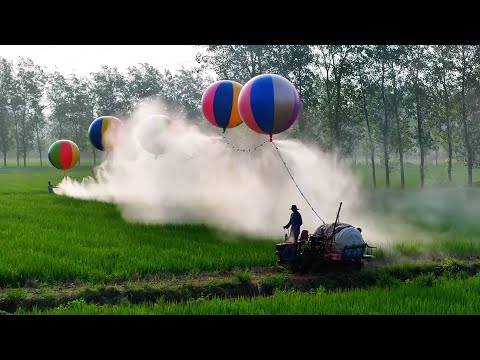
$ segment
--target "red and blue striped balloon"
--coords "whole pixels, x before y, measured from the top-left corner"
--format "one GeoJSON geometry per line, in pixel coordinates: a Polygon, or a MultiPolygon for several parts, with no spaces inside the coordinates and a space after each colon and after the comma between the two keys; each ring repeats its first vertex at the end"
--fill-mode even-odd
{"type": "Polygon", "coordinates": [[[249,128],[258,133],[270,135],[271,141],[271,135],[280,133],[291,127],[298,117],[300,106],[300,98],[298,93],[293,84],[288,80],[280,75],[272,74],[263,74],[250,79],[243,87],[239,95],[238,104],[240,115],[243,121],[249,128]]]}
{"type": "Polygon", "coordinates": [[[78,146],[73,142],[69,140],[57,140],[49,147],[48,152],[48,158],[51,164],[58,169],[64,170],[68,170],[76,165],[78,161],[80,156],[80,152],[78,146]]]}
{"type": "Polygon", "coordinates": [[[214,125],[223,129],[236,127],[242,123],[242,120],[238,111],[238,100],[239,94],[242,88],[241,84],[237,82],[229,80],[220,80],[210,85],[205,91],[202,97],[202,108],[204,115],[209,122],[214,125]]]}

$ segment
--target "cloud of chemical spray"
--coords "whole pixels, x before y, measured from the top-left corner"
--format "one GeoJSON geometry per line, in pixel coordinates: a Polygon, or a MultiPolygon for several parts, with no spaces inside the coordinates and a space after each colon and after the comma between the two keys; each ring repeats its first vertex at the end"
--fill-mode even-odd
{"type": "Polygon", "coordinates": [[[125,130],[114,151],[106,155],[104,161],[94,169],[95,177],[88,177],[79,182],[67,177],[58,186],[56,193],[83,199],[93,199],[112,202],[118,205],[124,218],[129,221],[148,223],[209,223],[221,229],[245,232],[256,236],[281,237],[284,225],[288,222],[291,204],[297,204],[303,217],[303,228],[312,232],[322,223],[315,212],[326,222],[334,222],[339,203],[343,202],[339,220],[362,228],[367,242],[377,244],[391,240],[394,235],[394,229],[382,228],[381,223],[373,218],[365,204],[359,184],[345,166],[313,146],[285,138],[283,134],[275,135],[273,144],[268,142],[268,136],[255,133],[243,124],[222,134],[221,130],[210,126],[203,129],[173,114],[167,114],[160,103],[149,103],[141,104],[129,119],[125,121],[125,130]]]}

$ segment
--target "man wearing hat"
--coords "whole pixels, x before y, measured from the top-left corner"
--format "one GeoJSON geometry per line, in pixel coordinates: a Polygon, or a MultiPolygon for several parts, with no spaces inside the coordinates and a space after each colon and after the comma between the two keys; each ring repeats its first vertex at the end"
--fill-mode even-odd
{"type": "Polygon", "coordinates": [[[298,209],[296,205],[292,205],[291,207],[292,213],[290,219],[290,220],[287,225],[284,226],[284,229],[288,229],[291,226],[289,237],[290,238],[297,242],[300,232],[300,228],[303,223],[301,214],[298,211],[298,209]]]}

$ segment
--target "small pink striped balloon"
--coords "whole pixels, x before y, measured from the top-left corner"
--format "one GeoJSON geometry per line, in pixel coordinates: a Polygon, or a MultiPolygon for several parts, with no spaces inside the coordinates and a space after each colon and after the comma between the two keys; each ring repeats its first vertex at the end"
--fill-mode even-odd
{"type": "Polygon", "coordinates": [[[202,108],[205,118],[213,125],[221,128],[225,131],[226,128],[232,128],[241,124],[242,120],[238,111],[238,97],[242,87],[241,83],[229,80],[220,80],[210,85],[205,91],[202,97],[202,108]]]}

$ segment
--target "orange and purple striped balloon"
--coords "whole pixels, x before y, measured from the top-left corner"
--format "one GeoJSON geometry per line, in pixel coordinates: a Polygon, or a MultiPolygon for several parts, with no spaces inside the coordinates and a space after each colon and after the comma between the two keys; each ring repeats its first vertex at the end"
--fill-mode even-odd
{"type": "Polygon", "coordinates": [[[62,170],[67,170],[75,166],[79,160],[80,152],[78,146],[73,142],[69,140],[56,140],[49,148],[48,153],[48,157],[51,164],[55,167],[62,170]]]}
{"type": "Polygon", "coordinates": [[[241,83],[229,80],[220,80],[210,85],[205,91],[202,97],[202,108],[204,115],[209,122],[214,125],[223,129],[236,127],[242,123],[242,120],[238,111],[238,97],[242,87],[241,83]]]}
{"type": "Polygon", "coordinates": [[[90,141],[95,148],[102,151],[111,151],[113,148],[117,139],[119,129],[123,126],[122,121],[115,117],[111,116],[103,116],[94,120],[90,125],[88,131],[90,141]]]}
{"type": "Polygon", "coordinates": [[[293,84],[288,80],[280,75],[272,74],[263,74],[250,79],[243,87],[239,95],[238,104],[239,113],[243,121],[249,128],[258,133],[270,135],[279,133],[284,131],[291,127],[298,117],[300,106],[300,100],[299,95],[293,84]]]}

